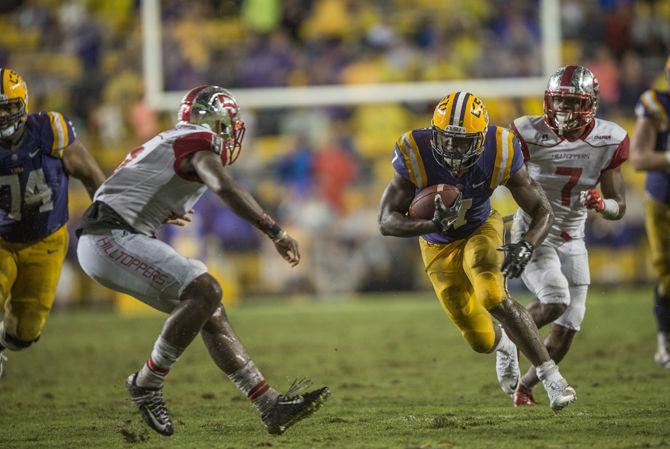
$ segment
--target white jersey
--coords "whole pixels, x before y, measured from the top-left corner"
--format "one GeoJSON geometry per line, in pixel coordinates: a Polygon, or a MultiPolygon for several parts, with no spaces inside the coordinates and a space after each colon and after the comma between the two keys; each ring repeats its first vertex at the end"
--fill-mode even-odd
{"type": "MultiPolygon", "coordinates": [[[[584,238],[584,226],[587,214],[586,209],[579,201],[580,192],[593,188],[597,185],[603,171],[615,168],[622,164],[628,157],[629,140],[625,130],[613,122],[599,119],[595,119],[591,129],[586,131],[585,135],[574,141],[561,138],[545,123],[543,116],[523,116],[513,121],[512,128],[520,141],[529,174],[544,190],[552,206],[555,218],[547,240],[559,244],[564,241],[584,238]]],[[[514,226],[522,229],[527,228],[531,218],[521,210],[517,210],[514,226]]]]}
{"type": "Polygon", "coordinates": [[[196,125],[180,123],[177,127],[161,133],[130,153],[109,178],[97,190],[94,200],[106,203],[140,234],[151,235],[172,215],[183,215],[189,211],[206,190],[206,186],[201,183],[196,174],[181,173],[178,167],[182,159],[198,151],[213,151],[220,154],[221,139],[206,128],[196,125]]]}

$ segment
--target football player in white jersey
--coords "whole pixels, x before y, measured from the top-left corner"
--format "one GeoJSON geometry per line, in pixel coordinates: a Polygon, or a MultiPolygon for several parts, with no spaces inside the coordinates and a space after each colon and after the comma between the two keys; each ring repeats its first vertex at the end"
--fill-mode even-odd
{"type": "Polygon", "coordinates": [[[330,393],[327,387],[300,394],[305,382],[295,382],[283,396],[268,384],[245,350],[230,324],[221,301],[221,288],[202,262],[184,257],[168,245],[154,238],[155,231],[170,218],[187,215],[194,204],[207,189],[214,191],[230,209],[265,233],[273,242],[278,253],[294,267],[300,260],[298,245],[259,205],[252,196],[235,182],[227,168],[239,155],[245,130],[237,102],[226,89],[206,84],[190,90],[182,100],[176,127],[163,132],[131,152],[115,171],[97,190],[93,204],[83,216],[77,252],[81,266],[88,275],[106,287],[129,294],[169,315],[146,363],[126,380],[127,390],[148,425],[162,435],[172,435],[174,428],[162,394],[163,382],[171,367],[196,336],[200,333],[214,362],[250,400],[261,416],[262,422],[271,434],[281,434],[291,425],[315,411],[330,393]]]}
{"type": "MultiPolygon", "coordinates": [[[[571,65],[558,69],[550,78],[545,92],[543,116],[525,116],[515,119],[511,127],[521,142],[525,160],[530,176],[543,187],[551,203],[555,219],[548,236],[536,250],[522,275],[523,282],[536,297],[527,307],[538,328],[553,323],[545,344],[552,359],[558,364],[565,356],[584,317],[587,292],[590,281],[587,252],[584,241],[584,228],[588,209],[592,209],[608,220],[618,220],[623,216],[626,208],[624,182],[619,166],[628,159],[629,141],[626,131],[616,124],[596,117],[599,90],[598,81],[590,70],[582,66],[571,65]],[[595,190],[599,182],[601,191],[595,190]]],[[[513,395],[514,406],[534,405],[532,388],[539,382],[535,370],[532,366],[522,377],[513,395]]],[[[512,229],[512,241],[517,241],[528,226],[530,219],[520,208],[515,214],[512,229]]]]}

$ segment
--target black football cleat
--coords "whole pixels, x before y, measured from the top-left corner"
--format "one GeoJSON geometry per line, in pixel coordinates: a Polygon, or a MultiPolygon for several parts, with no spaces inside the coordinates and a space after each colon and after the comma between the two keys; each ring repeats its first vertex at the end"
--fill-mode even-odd
{"type": "Polygon", "coordinates": [[[261,416],[263,423],[270,434],[279,435],[283,433],[294,424],[303,419],[311,415],[321,407],[331,392],[328,387],[323,387],[316,390],[300,394],[299,391],[310,385],[311,381],[302,378],[302,380],[293,382],[285,394],[279,396],[274,406],[268,411],[261,416]]]}
{"type": "Polygon", "coordinates": [[[136,383],[137,372],[129,376],[126,382],[127,389],[133,402],[139,409],[145,422],[153,429],[161,435],[170,436],[174,432],[172,420],[163,398],[162,387],[155,389],[138,386],[136,383]]]}

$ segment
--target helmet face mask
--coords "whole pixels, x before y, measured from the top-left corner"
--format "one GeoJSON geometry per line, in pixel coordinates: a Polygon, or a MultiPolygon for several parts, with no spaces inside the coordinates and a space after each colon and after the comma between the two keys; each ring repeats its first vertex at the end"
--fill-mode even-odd
{"type": "Polygon", "coordinates": [[[478,161],[484,149],[485,137],[489,121],[487,112],[481,100],[473,94],[466,92],[454,92],[441,100],[435,109],[432,122],[432,133],[431,144],[433,155],[438,164],[459,177],[478,161]]]}
{"type": "Polygon", "coordinates": [[[188,92],[182,101],[178,116],[179,121],[203,126],[207,128],[223,140],[221,156],[224,164],[232,164],[240,154],[242,142],[245,132],[245,126],[239,115],[239,106],[230,92],[218,86],[199,86],[188,92]]]}
{"type": "Polygon", "coordinates": [[[456,173],[460,173],[468,169],[476,163],[483,148],[484,136],[478,133],[468,134],[458,134],[451,132],[441,130],[433,125],[432,130],[433,134],[432,143],[433,154],[440,165],[452,172],[456,173]]]}
{"type": "Polygon", "coordinates": [[[4,69],[0,68],[0,108],[0,140],[10,140],[21,131],[26,121],[28,106],[28,94],[26,84],[19,74],[9,69],[4,69]]]}
{"type": "Polygon", "coordinates": [[[599,83],[591,71],[584,67],[578,66],[567,66],[561,68],[550,77],[544,99],[545,123],[560,135],[570,132],[578,131],[589,125],[593,120],[597,111],[599,90],[599,83]]]}

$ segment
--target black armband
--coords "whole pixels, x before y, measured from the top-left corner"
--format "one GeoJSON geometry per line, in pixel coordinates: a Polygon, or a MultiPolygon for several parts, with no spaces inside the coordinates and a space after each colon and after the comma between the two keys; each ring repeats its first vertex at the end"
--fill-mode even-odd
{"type": "Polygon", "coordinates": [[[283,231],[273,218],[266,213],[264,213],[258,221],[258,228],[273,240],[279,239],[283,231]]]}

